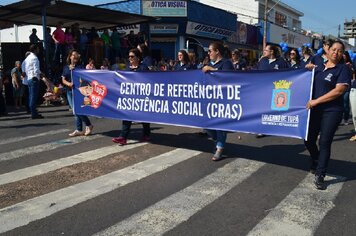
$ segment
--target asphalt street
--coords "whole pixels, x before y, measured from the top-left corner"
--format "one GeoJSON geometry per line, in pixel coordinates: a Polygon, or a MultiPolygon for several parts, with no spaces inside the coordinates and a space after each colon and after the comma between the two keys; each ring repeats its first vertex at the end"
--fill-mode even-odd
{"type": "Polygon", "coordinates": [[[152,142],[140,143],[142,124],[133,124],[129,145],[122,146],[112,143],[111,139],[119,135],[122,121],[91,117],[95,132],[89,136],[72,138],[67,135],[74,130],[74,118],[67,106],[52,107],[39,107],[44,119],[33,120],[23,111],[10,111],[8,116],[0,117],[0,235],[176,235],[356,235],[356,142],[349,142],[354,125],[340,125],[334,140],[327,179],[328,187],[325,191],[316,190],[313,185],[313,175],[308,172],[309,158],[302,140],[271,136],[256,138],[254,134],[229,133],[223,161],[211,162],[214,148],[213,140],[197,135],[200,129],[152,124],[152,142]]]}

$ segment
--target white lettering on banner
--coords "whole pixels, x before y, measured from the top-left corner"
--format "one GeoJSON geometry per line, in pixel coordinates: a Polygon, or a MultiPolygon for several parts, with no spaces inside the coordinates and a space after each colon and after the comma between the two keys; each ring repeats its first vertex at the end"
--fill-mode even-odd
{"type": "Polygon", "coordinates": [[[292,116],[288,115],[277,115],[263,114],[261,119],[261,123],[264,125],[278,126],[293,127],[299,127],[299,120],[300,120],[298,115],[292,116]]]}
{"type": "Polygon", "coordinates": [[[204,85],[196,83],[192,84],[170,84],[156,83],[152,84],[148,83],[143,83],[121,82],[119,93],[126,96],[120,96],[117,101],[117,110],[128,111],[138,111],[151,113],[172,114],[188,116],[197,116],[202,117],[206,115],[209,119],[214,118],[221,118],[239,120],[242,114],[242,104],[230,104],[226,101],[240,101],[241,85],[228,85],[224,87],[220,85],[204,85]],[[198,101],[182,101],[178,99],[201,99],[198,101]],[[167,99],[169,98],[175,98],[174,101],[167,99]],[[135,96],[137,97],[128,97],[130,96],[135,96]],[[137,96],[143,96],[141,98],[137,96]],[[220,99],[222,102],[218,102],[220,99]]]}

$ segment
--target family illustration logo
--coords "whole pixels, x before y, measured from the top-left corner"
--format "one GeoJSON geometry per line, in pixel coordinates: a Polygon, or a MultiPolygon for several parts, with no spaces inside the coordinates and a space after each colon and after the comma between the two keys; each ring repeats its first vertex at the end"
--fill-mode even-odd
{"type": "Polygon", "coordinates": [[[272,83],[275,85],[275,89],[273,89],[271,105],[271,109],[274,110],[281,111],[285,111],[289,109],[291,92],[290,88],[292,84],[291,80],[289,82],[285,80],[279,80],[278,82],[276,81],[272,83]]]}
{"type": "Polygon", "coordinates": [[[107,94],[107,89],[105,85],[100,84],[96,81],[93,81],[90,83],[80,78],[80,84],[79,89],[80,93],[84,96],[83,104],[82,107],[86,106],[90,106],[96,109],[100,106],[104,98],[107,94]]]}

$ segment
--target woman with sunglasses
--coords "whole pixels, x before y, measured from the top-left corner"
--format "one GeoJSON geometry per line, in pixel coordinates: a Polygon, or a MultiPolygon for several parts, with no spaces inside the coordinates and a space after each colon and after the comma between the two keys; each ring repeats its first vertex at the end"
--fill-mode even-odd
{"type": "MultiPolygon", "coordinates": [[[[126,68],[127,71],[149,71],[149,69],[147,65],[142,62],[142,55],[140,51],[136,48],[129,50],[129,54],[128,61],[129,59],[129,64],[126,68]]],[[[122,129],[120,134],[119,137],[113,138],[112,141],[121,145],[126,145],[127,143],[127,139],[131,129],[132,121],[123,120],[122,123],[122,129]]],[[[149,141],[150,139],[150,124],[148,123],[142,123],[143,127],[143,135],[140,141],[145,142],[149,141]]]]}
{"type": "Polygon", "coordinates": [[[288,65],[281,55],[281,51],[280,50],[277,46],[273,45],[267,45],[263,52],[263,56],[259,61],[257,65],[257,69],[260,70],[275,70],[284,69],[288,68],[288,65]]]}
{"type": "Polygon", "coordinates": [[[288,62],[289,68],[298,69],[300,68],[300,57],[298,51],[295,49],[291,49],[289,52],[289,58],[288,62]]]}
{"type": "Polygon", "coordinates": [[[304,141],[305,145],[311,156],[311,162],[310,171],[315,174],[314,186],[320,190],[326,189],[326,185],[324,179],[330,157],[332,141],[337,128],[342,118],[343,112],[343,95],[350,85],[352,76],[350,68],[343,62],[343,54],[345,50],[344,44],[340,41],[334,41],[330,46],[325,54],[326,58],[326,62],[320,65],[310,64],[306,66],[309,69],[315,69],[312,99],[307,102],[306,107],[307,109],[311,109],[310,115],[308,136],[307,141],[304,141]],[[316,143],[320,134],[319,145],[316,144],[316,143]]]}
{"type": "MultiPolygon", "coordinates": [[[[225,48],[223,44],[219,42],[213,42],[209,44],[208,56],[209,54],[210,63],[202,68],[203,73],[204,72],[215,71],[221,70],[222,71],[233,71],[234,67],[231,61],[231,60],[228,59],[224,57],[226,48],[225,48]]],[[[215,153],[212,158],[213,161],[218,161],[222,159],[223,157],[222,155],[224,148],[227,136],[227,132],[226,131],[216,130],[207,130],[207,132],[212,138],[215,141],[216,145],[216,149],[215,153]]]]}

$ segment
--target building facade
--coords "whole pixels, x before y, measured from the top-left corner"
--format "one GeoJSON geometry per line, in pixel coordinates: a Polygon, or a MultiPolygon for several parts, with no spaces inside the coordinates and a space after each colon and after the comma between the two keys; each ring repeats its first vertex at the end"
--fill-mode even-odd
{"type": "MultiPolygon", "coordinates": [[[[305,14],[279,1],[273,0],[266,1],[268,5],[267,26],[267,43],[278,44],[282,42],[287,43],[289,47],[297,48],[306,43],[312,43],[312,38],[307,36],[306,35],[306,31],[302,30],[302,26],[300,18],[305,14]]],[[[265,0],[234,0],[226,1],[204,0],[196,0],[202,3],[214,6],[237,14],[237,19],[245,23],[258,26],[260,30],[260,35],[263,35],[263,22],[265,11],[265,0]]],[[[258,43],[262,43],[262,37],[258,43]]]]}
{"type": "Polygon", "coordinates": [[[252,26],[240,25],[236,18],[236,14],[195,1],[175,1],[171,0],[165,1],[135,0],[125,1],[101,5],[97,6],[109,9],[156,17],[156,21],[140,25],[140,31],[144,32],[149,39],[151,51],[154,58],[176,58],[177,52],[181,49],[185,49],[189,51],[193,51],[197,54],[198,58],[202,58],[205,54],[210,42],[217,40],[224,41],[231,49],[240,48],[257,48],[257,27],[252,26]],[[240,35],[239,31],[241,28],[243,32],[240,35]]]}

